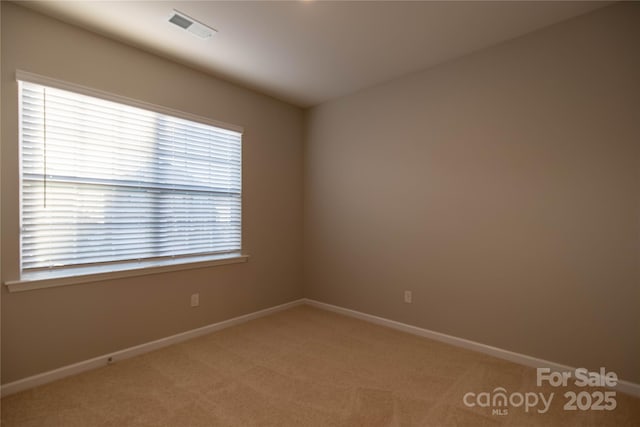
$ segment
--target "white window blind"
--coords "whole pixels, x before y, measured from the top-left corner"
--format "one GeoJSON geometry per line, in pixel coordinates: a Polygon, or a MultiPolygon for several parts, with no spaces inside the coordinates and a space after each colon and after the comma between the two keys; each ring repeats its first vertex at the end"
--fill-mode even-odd
{"type": "Polygon", "coordinates": [[[108,100],[19,80],[20,91],[21,205],[21,271],[30,271],[142,260],[152,260],[237,252],[241,250],[241,133],[108,100]]]}

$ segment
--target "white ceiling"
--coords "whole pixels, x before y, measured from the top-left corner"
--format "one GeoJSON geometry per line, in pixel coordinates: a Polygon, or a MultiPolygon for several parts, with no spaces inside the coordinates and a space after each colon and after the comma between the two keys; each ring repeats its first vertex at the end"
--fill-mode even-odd
{"type": "Polygon", "coordinates": [[[481,49],[606,5],[607,2],[558,1],[554,2],[476,2],[324,1],[255,2],[235,1],[125,1],[119,2],[54,0],[20,3],[26,6],[209,73],[260,91],[302,107],[311,106],[481,49]],[[202,40],[167,22],[174,8],[218,30],[211,39],[202,40]]]}

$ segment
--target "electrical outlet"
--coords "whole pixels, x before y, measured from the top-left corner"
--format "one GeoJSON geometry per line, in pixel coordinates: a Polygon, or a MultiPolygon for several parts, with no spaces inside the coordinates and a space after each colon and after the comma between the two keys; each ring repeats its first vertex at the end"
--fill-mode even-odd
{"type": "Polygon", "coordinates": [[[412,303],[412,291],[407,290],[405,291],[404,292],[404,302],[407,303],[412,303]]]}
{"type": "Polygon", "coordinates": [[[198,307],[199,305],[199,293],[196,293],[191,295],[191,307],[198,307]]]}

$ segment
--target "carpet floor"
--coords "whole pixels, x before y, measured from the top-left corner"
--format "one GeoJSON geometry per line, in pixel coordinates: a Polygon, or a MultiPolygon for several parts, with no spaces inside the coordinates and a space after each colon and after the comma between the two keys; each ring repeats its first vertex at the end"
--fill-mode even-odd
{"type": "MultiPolygon", "coordinates": [[[[3,398],[1,410],[2,426],[122,427],[303,426],[555,426],[640,426],[640,400],[618,392],[614,411],[564,410],[566,391],[581,392],[581,388],[536,386],[536,370],[477,353],[307,306],[294,308],[159,350],[3,398]],[[546,413],[542,402],[527,410],[515,393],[525,396],[529,393],[555,394],[546,413]],[[505,406],[497,399],[496,406],[478,406],[488,402],[480,393],[493,391],[501,386],[512,401],[505,406]],[[468,407],[462,398],[470,391],[466,401],[476,406],[468,407]],[[492,409],[503,411],[492,415],[492,409]]],[[[599,389],[587,388],[590,393],[599,389]]]]}

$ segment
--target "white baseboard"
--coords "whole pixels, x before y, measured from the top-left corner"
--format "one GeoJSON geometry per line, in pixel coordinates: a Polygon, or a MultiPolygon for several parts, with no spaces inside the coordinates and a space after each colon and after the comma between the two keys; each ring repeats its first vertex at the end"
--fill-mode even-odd
{"type": "MultiPolygon", "coordinates": [[[[541,367],[548,368],[554,371],[565,371],[574,372],[576,368],[565,365],[495,347],[469,340],[437,332],[365,313],[325,303],[311,299],[305,298],[304,303],[311,306],[345,315],[412,334],[431,339],[478,352],[523,365],[536,368],[541,367]]],[[[614,388],[616,390],[636,397],[640,397],[640,384],[635,383],[623,380],[619,380],[614,388]]]]}
{"type": "Polygon", "coordinates": [[[2,385],[0,392],[2,397],[22,391],[60,379],[89,370],[104,366],[110,363],[129,358],[210,333],[293,307],[304,304],[304,299],[294,301],[240,316],[156,340],[83,361],[2,385]]]}
{"type": "MultiPolygon", "coordinates": [[[[0,393],[3,397],[92,369],[104,366],[110,363],[132,357],[239,324],[283,310],[304,304],[356,318],[376,324],[471,350],[530,367],[545,367],[557,371],[575,371],[573,367],[506,350],[457,337],[402,323],[377,316],[309,299],[304,298],[290,302],[226,320],[118,351],[100,356],[2,385],[0,393]]],[[[640,384],[619,380],[615,390],[640,398],[640,384]]]]}

